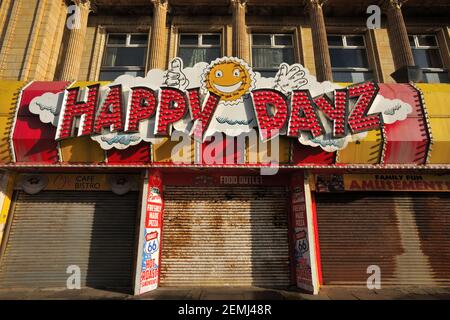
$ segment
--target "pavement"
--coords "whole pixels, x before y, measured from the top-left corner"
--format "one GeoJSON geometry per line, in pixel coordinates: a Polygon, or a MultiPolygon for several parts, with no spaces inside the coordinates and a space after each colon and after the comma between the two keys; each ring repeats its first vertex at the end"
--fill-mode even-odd
{"type": "Polygon", "coordinates": [[[126,293],[108,290],[102,290],[90,288],[85,288],[78,290],[56,289],[30,289],[26,290],[12,289],[0,289],[0,300],[136,300],[250,300],[424,300],[450,300],[450,287],[388,287],[377,290],[371,290],[359,287],[336,287],[326,286],[322,288],[317,296],[302,292],[297,289],[270,289],[255,287],[228,287],[174,288],[164,287],[139,296],[134,296],[126,293]]]}

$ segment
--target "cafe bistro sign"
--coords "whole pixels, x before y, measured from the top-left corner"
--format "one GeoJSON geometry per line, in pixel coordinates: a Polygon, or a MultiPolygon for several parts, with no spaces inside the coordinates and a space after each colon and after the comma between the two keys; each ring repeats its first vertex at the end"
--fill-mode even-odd
{"type": "Polygon", "coordinates": [[[362,139],[370,130],[380,129],[384,125],[405,119],[412,110],[411,106],[401,100],[387,99],[380,95],[377,84],[373,82],[354,84],[346,88],[330,82],[319,82],[300,64],[289,65],[282,62],[274,78],[267,78],[252,70],[245,61],[234,57],[223,57],[208,63],[198,63],[193,67],[184,68],[181,58],[172,59],[166,71],[155,69],[149,71],[145,78],[121,75],[113,82],[105,86],[98,84],[85,88],[71,87],[60,93],[47,93],[32,100],[29,107],[31,112],[38,115],[43,123],[50,123],[57,127],[55,139],[61,140],[76,136],[90,135],[105,151],[112,148],[123,149],[143,141],[155,143],[168,136],[175,130],[190,134],[203,141],[216,133],[224,133],[229,136],[237,136],[251,131],[257,128],[261,141],[267,141],[279,135],[296,138],[303,144],[321,148],[329,152],[345,148],[349,142],[362,139]]]}

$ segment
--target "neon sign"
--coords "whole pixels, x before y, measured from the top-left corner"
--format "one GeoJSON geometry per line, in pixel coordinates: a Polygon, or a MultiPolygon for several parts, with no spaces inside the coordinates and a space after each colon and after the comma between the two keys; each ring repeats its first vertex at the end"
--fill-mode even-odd
{"type": "Polygon", "coordinates": [[[301,64],[281,64],[275,78],[266,78],[255,72],[243,60],[232,57],[222,57],[210,63],[199,63],[189,68],[183,68],[183,61],[177,57],[171,61],[168,70],[150,70],[145,78],[123,75],[107,86],[93,85],[86,88],[69,88],[59,94],[46,94],[33,100],[30,105],[31,112],[39,114],[42,122],[51,123],[57,127],[56,140],[63,140],[71,137],[89,135],[105,149],[115,148],[124,149],[141,141],[155,142],[162,137],[169,137],[174,130],[186,132],[203,141],[218,131],[234,137],[257,129],[261,140],[266,141],[280,135],[296,138],[303,144],[321,148],[330,152],[345,148],[348,142],[359,140],[369,131],[379,129],[385,124],[405,119],[412,110],[411,106],[403,101],[386,99],[380,95],[377,84],[373,82],[358,83],[345,88],[330,82],[319,83],[301,64]]]}

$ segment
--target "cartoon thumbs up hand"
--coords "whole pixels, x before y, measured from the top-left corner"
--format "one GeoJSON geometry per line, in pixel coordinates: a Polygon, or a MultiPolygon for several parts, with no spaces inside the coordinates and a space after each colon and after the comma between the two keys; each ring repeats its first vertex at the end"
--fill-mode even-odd
{"type": "Polygon", "coordinates": [[[169,63],[169,67],[167,71],[165,72],[164,77],[164,83],[168,86],[177,88],[181,90],[185,90],[188,86],[189,82],[186,76],[182,71],[183,67],[183,61],[179,58],[175,58],[169,63]]]}
{"type": "Polygon", "coordinates": [[[295,65],[291,67],[287,63],[282,63],[278,72],[275,77],[275,88],[281,91],[286,94],[293,91],[298,89],[308,83],[308,81],[305,77],[305,71],[301,69],[299,65],[295,65]]]}

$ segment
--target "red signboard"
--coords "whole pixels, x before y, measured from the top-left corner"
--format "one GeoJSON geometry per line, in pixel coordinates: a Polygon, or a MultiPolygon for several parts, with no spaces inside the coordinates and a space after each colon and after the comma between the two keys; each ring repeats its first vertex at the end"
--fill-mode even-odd
{"type": "Polygon", "coordinates": [[[161,241],[162,219],[163,209],[162,186],[162,182],[161,173],[156,170],[149,170],[148,177],[147,193],[145,203],[145,222],[143,236],[142,261],[140,268],[140,288],[139,293],[144,293],[156,289],[159,281],[160,265],[161,241]]]}
{"type": "Polygon", "coordinates": [[[304,178],[302,174],[295,174],[291,179],[291,210],[293,225],[291,234],[293,238],[294,246],[293,254],[295,266],[295,275],[297,287],[313,292],[313,288],[311,266],[311,255],[309,245],[308,231],[304,185],[304,178]]]}

